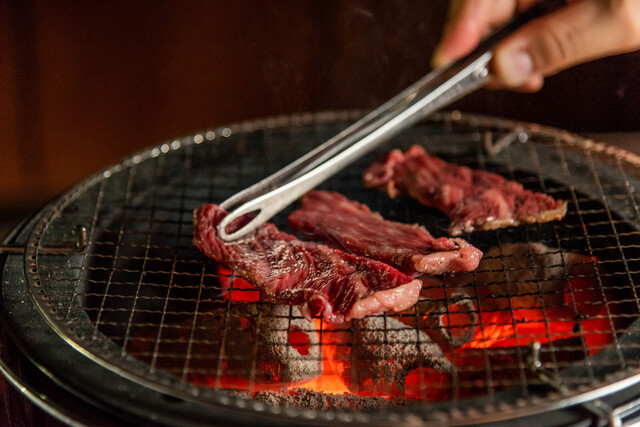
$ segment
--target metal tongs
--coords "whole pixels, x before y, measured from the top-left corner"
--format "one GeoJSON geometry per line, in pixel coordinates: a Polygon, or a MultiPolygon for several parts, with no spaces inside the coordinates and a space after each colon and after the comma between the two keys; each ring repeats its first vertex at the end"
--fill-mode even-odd
{"type": "Polygon", "coordinates": [[[473,52],[447,66],[436,69],[346,129],[302,157],[275,173],[224,201],[220,206],[230,213],[218,225],[218,236],[225,241],[236,240],[252,232],[298,198],[379,145],[429,115],[487,84],[490,79],[489,63],[493,56],[492,49],[506,37],[525,24],[564,5],[567,0],[545,0],[519,14],[511,21],[482,42],[473,52]],[[258,214],[240,228],[228,233],[227,228],[234,220],[254,212],[258,214]]]}

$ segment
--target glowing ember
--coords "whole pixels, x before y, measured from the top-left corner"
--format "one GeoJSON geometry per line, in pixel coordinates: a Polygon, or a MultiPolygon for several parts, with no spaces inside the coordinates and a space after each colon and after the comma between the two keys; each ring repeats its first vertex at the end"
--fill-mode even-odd
{"type": "Polygon", "coordinates": [[[221,265],[218,267],[219,279],[223,289],[225,289],[221,297],[225,299],[229,299],[236,302],[256,302],[260,300],[260,292],[252,285],[244,279],[236,276],[235,272],[221,265]]]}
{"type": "Polygon", "coordinates": [[[480,327],[476,328],[473,339],[460,348],[480,348],[525,346],[534,341],[544,344],[556,340],[582,336],[590,354],[596,353],[613,341],[613,334],[606,319],[606,308],[603,303],[601,295],[595,291],[597,284],[595,279],[576,278],[570,280],[577,309],[580,313],[589,313],[589,317],[576,318],[574,309],[569,292],[564,294],[565,304],[561,307],[546,308],[542,309],[538,307],[495,311],[480,311],[480,327]]]}
{"type": "Polygon", "coordinates": [[[300,354],[304,356],[308,355],[309,353],[310,340],[306,333],[303,332],[300,328],[296,326],[292,326],[288,334],[288,340],[290,345],[300,354]]]}
{"type": "MultiPolygon", "coordinates": [[[[320,392],[338,394],[345,393],[349,393],[349,390],[343,382],[339,375],[334,371],[334,367],[332,363],[335,346],[329,345],[322,342],[322,357],[323,373],[318,377],[309,381],[296,385],[289,386],[289,389],[298,388],[302,387],[311,390],[320,392]]],[[[322,326],[322,323],[320,319],[314,319],[315,326],[319,332],[322,326]]]]}
{"type": "MultiPolygon", "coordinates": [[[[571,342],[575,348],[582,338],[589,354],[596,353],[613,341],[615,325],[609,323],[603,292],[594,276],[571,279],[559,302],[557,298],[549,306],[550,299],[528,297],[511,300],[533,302],[527,306],[496,308],[495,298],[483,295],[473,302],[460,291],[449,305],[437,305],[446,300],[443,288],[424,286],[423,300],[436,306],[419,309],[420,328],[438,326],[453,338],[467,330],[471,339],[445,350],[446,359],[458,367],[458,378],[433,366],[409,367],[402,387],[371,387],[364,382],[349,385],[345,355],[355,344],[339,342],[336,328],[327,328],[319,318],[303,328],[300,322],[305,322],[298,312],[292,316],[290,307],[259,315],[255,310],[265,310],[271,304],[251,304],[260,301],[260,292],[245,280],[237,277],[232,270],[219,266],[219,278],[223,289],[221,299],[235,303],[230,310],[226,304],[221,309],[224,315],[198,316],[196,325],[191,318],[176,330],[171,347],[159,348],[174,358],[157,358],[155,365],[161,369],[174,365],[181,366],[186,362],[175,359],[175,355],[186,354],[183,348],[189,341],[189,332],[194,328],[197,337],[203,344],[191,350],[216,356],[208,363],[196,364],[196,359],[189,361],[191,369],[198,368],[206,373],[190,373],[187,380],[201,385],[250,393],[262,392],[297,393],[302,389],[322,393],[391,399],[447,400],[454,396],[465,397],[486,393],[483,385],[486,381],[484,367],[489,362],[492,366],[495,385],[518,376],[517,346],[523,347],[534,341],[541,344],[571,342]],[[275,349],[282,347],[295,356],[291,361],[294,367],[297,358],[321,358],[321,374],[309,379],[297,381],[283,381],[281,376],[264,376],[256,370],[264,370],[262,359],[256,354],[270,339],[275,349]],[[221,334],[223,330],[230,331],[222,343],[222,335],[214,340],[214,333],[221,334]],[[271,337],[261,329],[278,326],[271,337]],[[239,362],[253,364],[250,368],[236,369],[239,362]],[[440,323],[429,320],[442,313],[446,313],[440,323]],[[477,351],[481,349],[497,349],[488,355],[477,351]],[[244,349],[242,339],[248,340],[244,349]]],[[[153,355],[154,336],[132,341],[131,351],[153,355]]],[[[414,315],[403,317],[390,315],[383,325],[416,325],[407,321],[414,315]]],[[[345,325],[340,333],[353,336],[355,325],[345,325]]],[[[292,369],[284,359],[280,370],[292,369]]],[[[394,361],[373,361],[370,363],[390,363],[394,361]]],[[[567,359],[573,360],[567,350],[567,359]]]]}

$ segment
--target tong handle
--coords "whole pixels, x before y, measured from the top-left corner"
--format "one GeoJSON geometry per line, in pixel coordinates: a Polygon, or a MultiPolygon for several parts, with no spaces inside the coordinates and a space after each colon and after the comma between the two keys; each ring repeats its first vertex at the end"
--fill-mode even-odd
{"type": "Polygon", "coordinates": [[[231,212],[218,225],[218,235],[224,241],[236,240],[252,232],[298,198],[379,145],[427,116],[485,85],[489,79],[489,62],[493,56],[491,49],[519,27],[566,4],[566,0],[546,0],[526,10],[484,41],[471,53],[447,66],[436,69],[334,137],[284,168],[224,201],[220,207],[231,212]],[[254,218],[242,227],[230,233],[226,231],[229,224],[240,217],[254,212],[259,212],[254,218]]]}
{"type": "Polygon", "coordinates": [[[244,203],[224,218],[218,226],[218,236],[225,241],[233,241],[253,231],[298,198],[377,146],[431,113],[485,84],[488,78],[487,64],[491,58],[491,52],[487,53],[447,81],[436,90],[423,94],[418,90],[403,97],[402,102],[386,108],[383,114],[376,111],[357,122],[335,138],[329,146],[308,156],[305,162],[299,160],[273,175],[227,200],[221,206],[226,209],[249,197],[258,196],[244,203]],[[256,211],[260,212],[243,227],[228,234],[226,228],[233,221],[245,215],[256,211]],[[271,189],[267,193],[258,195],[262,189],[271,189]],[[283,178],[294,178],[281,183],[283,178]],[[332,158],[322,162],[327,156],[332,158]]]}

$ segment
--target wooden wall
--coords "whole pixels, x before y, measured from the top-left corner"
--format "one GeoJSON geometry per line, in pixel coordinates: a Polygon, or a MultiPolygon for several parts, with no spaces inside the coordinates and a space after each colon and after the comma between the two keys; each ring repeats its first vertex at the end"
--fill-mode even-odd
{"type": "MultiPolygon", "coordinates": [[[[442,28],[447,0],[324,0],[272,0],[162,1],[6,0],[0,6],[0,212],[38,206],[82,178],[133,151],[175,137],[225,123],[257,117],[307,111],[375,106],[427,72],[430,56],[442,28]]],[[[540,122],[579,131],[640,130],[640,55],[633,54],[581,66],[550,80],[541,94],[527,95],[498,92],[480,92],[457,106],[468,110],[540,122]]]]}

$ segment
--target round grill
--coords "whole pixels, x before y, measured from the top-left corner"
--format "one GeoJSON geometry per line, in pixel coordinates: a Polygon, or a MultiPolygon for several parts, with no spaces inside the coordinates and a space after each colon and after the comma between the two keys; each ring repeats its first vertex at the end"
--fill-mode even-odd
{"type": "MultiPolygon", "coordinates": [[[[204,257],[192,244],[192,211],[203,203],[219,203],[297,158],[346,127],[359,113],[330,113],[273,119],[217,129],[178,139],[138,154],[84,181],[44,209],[29,236],[25,261],[27,288],[41,316],[68,343],[92,363],[144,387],[206,407],[224,407],[305,422],[351,421],[385,425],[394,420],[437,420],[457,424],[509,418],[578,403],[638,381],[640,353],[638,346],[640,301],[635,283],[640,283],[640,213],[635,189],[640,187],[640,158],[554,129],[453,112],[425,121],[321,185],[367,205],[389,219],[425,225],[435,236],[444,236],[449,219],[408,199],[393,200],[374,190],[363,189],[361,172],[391,147],[405,149],[416,143],[447,161],[500,174],[529,188],[569,202],[565,220],[468,234],[464,238],[485,252],[487,264],[472,274],[432,279],[421,302],[409,312],[382,315],[359,325],[328,326],[320,318],[306,322],[295,308],[271,306],[233,272],[204,257]],[[425,340],[455,367],[455,372],[438,369],[428,358],[416,357],[401,379],[380,368],[399,346],[416,353],[425,340]],[[371,354],[357,349],[374,344],[386,355],[376,362],[371,354]],[[378,374],[378,386],[366,382],[378,374]]],[[[283,230],[292,207],[272,220],[283,230]]]]}

